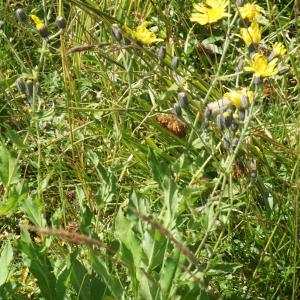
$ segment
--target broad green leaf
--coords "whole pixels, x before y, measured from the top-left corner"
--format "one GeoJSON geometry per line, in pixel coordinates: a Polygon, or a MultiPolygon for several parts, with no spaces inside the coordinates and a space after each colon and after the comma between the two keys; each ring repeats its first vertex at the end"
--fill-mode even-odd
{"type": "Polygon", "coordinates": [[[103,261],[92,253],[90,253],[90,257],[93,269],[98,275],[105,283],[110,292],[115,298],[116,300],[123,299],[124,299],[124,289],[121,283],[117,278],[112,275],[103,261]]]}
{"type": "Polygon", "coordinates": [[[19,168],[17,164],[17,160],[15,155],[11,152],[8,149],[4,144],[3,142],[0,142],[0,180],[4,186],[4,187],[8,188],[11,184],[14,184],[18,182],[20,176],[19,172],[19,168]]]}
{"type": "Polygon", "coordinates": [[[9,241],[7,241],[2,250],[0,257],[0,286],[3,285],[6,281],[9,274],[9,266],[13,258],[13,250],[11,245],[9,241]]]}

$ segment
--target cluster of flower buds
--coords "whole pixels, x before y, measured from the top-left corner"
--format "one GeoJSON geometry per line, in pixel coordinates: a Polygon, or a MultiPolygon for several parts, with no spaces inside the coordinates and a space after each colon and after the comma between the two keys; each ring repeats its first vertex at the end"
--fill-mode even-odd
{"type": "Polygon", "coordinates": [[[182,114],[182,109],[184,110],[188,110],[189,106],[189,103],[187,95],[185,92],[179,92],[177,96],[178,102],[173,105],[173,111],[175,115],[179,118],[181,118],[182,114]]]}
{"type": "MultiPolygon", "coordinates": [[[[48,27],[40,18],[34,15],[32,15],[30,16],[33,21],[38,32],[42,38],[46,38],[49,36],[49,32],[48,27]]],[[[26,22],[28,18],[26,13],[22,8],[18,8],[16,11],[16,16],[18,21],[22,23],[24,23],[26,22]]],[[[64,17],[60,16],[57,16],[56,20],[56,24],[59,29],[60,30],[64,30],[66,27],[67,23],[64,17]]]]}
{"type": "Polygon", "coordinates": [[[35,85],[37,95],[39,96],[41,92],[40,86],[39,82],[34,83],[32,80],[25,80],[25,79],[21,77],[16,80],[15,85],[17,89],[20,94],[25,95],[30,99],[34,98],[33,97],[34,85],[35,85]]]}

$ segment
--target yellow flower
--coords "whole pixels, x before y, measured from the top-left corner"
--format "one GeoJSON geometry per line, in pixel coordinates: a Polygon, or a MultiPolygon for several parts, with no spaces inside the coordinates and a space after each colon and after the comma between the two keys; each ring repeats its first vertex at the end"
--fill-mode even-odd
{"type": "Polygon", "coordinates": [[[147,26],[149,26],[150,22],[144,21],[142,24],[137,27],[136,31],[129,29],[131,28],[126,27],[126,31],[133,36],[138,40],[143,43],[148,45],[156,42],[163,41],[163,39],[157,38],[155,33],[152,32],[147,29],[147,26]]]}
{"type": "Polygon", "coordinates": [[[251,4],[249,3],[246,4],[242,7],[238,8],[239,13],[240,13],[242,18],[245,19],[247,19],[251,21],[257,17],[259,17],[260,19],[261,15],[260,12],[264,9],[258,5],[255,4],[255,2],[251,4]]]}
{"type": "Polygon", "coordinates": [[[35,15],[31,15],[31,17],[34,22],[36,26],[37,31],[38,30],[42,30],[44,27],[45,26],[43,22],[35,15]]]}
{"type": "Polygon", "coordinates": [[[280,42],[275,42],[277,43],[273,44],[272,49],[273,47],[273,55],[274,57],[278,56],[279,57],[283,57],[285,54],[287,50],[286,49],[282,43],[280,42]]]}
{"type": "Polygon", "coordinates": [[[251,104],[252,103],[254,98],[253,93],[254,92],[250,91],[246,88],[243,88],[239,90],[231,90],[231,91],[224,94],[224,98],[228,99],[233,105],[240,109],[241,108],[246,108],[248,103],[249,104],[251,104]],[[244,102],[247,102],[247,105],[246,103],[244,102]]]}
{"type": "Polygon", "coordinates": [[[218,21],[224,17],[228,17],[232,15],[226,12],[229,1],[227,0],[205,0],[205,5],[204,3],[198,4],[193,4],[193,6],[197,11],[197,13],[192,13],[190,20],[193,22],[196,22],[202,25],[214,23],[218,21]]]}
{"type": "Polygon", "coordinates": [[[252,58],[251,60],[247,60],[247,61],[249,65],[244,68],[245,71],[249,71],[254,73],[254,76],[259,77],[267,77],[278,74],[278,69],[276,66],[278,59],[276,58],[269,62],[268,63],[268,59],[264,56],[260,54],[255,54],[252,58]]]}
{"type": "Polygon", "coordinates": [[[241,28],[240,33],[241,31],[241,36],[247,46],[251,45],[252,44],[258,44],[261,40],[261,33],[260,28],[256,20],[254,20],[251,24],[251,26],[247,28],[241,28]]]}

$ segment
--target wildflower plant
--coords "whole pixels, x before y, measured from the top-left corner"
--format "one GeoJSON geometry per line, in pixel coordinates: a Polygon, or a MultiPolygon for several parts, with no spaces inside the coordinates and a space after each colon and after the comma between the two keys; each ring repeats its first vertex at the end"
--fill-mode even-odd
{"type": "Polygon", "coordinates": [[[0,299],[15,299],[150,299],[296,299],[300,298],[298,237],[299,227],[298,127],[299,109],[299,43],[291,5],[283,2],[208,0],[182,1],[89,1],[75,0],[52,2],[34,0],[21,7],[22,1],[0,7],[0,101],[1,105],[0,174],[0,299]]]}

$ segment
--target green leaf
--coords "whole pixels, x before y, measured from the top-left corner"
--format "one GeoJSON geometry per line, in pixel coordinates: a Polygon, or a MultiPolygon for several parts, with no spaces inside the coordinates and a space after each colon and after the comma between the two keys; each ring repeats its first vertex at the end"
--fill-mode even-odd
{"type": "Polygon", "coordinates": [[[13,250],[9,240],[8,240],[2,250],[0,258],[0,286],[4,284],[6,281],[9,274],[9,266],[13,258],[13,250]]]}
{"type": "Polygon", "coordinates": [[[7,147],[2,143],[4,142],[0,142],[0,180],[5,187],[7,188],[12,184],[18,183],[20,175],[19,172],[19,168],[17,164],[17,160],[15,155],[7,149],[7,147]]]}
{"type": "Polygon", "coordinates": [[[97,258],[94,254],[90,253],[90,257],[93,269],[103,280],[111,293],[117,300],[122,299],[124,299],[124,289],[120,281],[111,274],[108,269],[104,262],[98,257],[97,258]]]}

